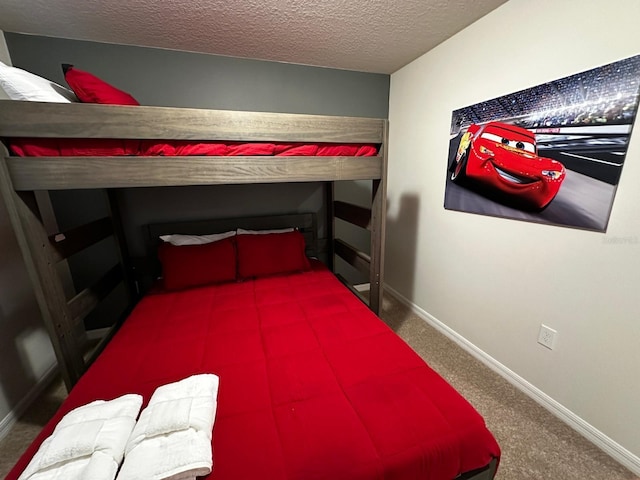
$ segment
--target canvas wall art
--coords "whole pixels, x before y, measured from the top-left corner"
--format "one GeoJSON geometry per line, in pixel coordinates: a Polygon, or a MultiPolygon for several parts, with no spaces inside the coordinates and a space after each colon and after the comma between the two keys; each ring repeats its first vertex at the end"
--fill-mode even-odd
{"type": "Polygon", "coordinates": [[[640,83],[640,55],[454,111],[452,115],[444,205],[446,209],[527,221],[572,227],[605,232],[609,219],[617,186],[622,172],[638,106],[640,83]]]}

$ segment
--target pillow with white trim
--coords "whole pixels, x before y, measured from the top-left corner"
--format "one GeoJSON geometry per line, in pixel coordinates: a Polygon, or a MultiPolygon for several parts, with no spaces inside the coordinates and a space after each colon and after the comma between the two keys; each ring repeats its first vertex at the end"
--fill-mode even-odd
{"type": "Polygon", "coordinates": [[[163,235],[159,237],[162,241],[176,246],[193,245],[200,245],[215,242],[227,238],[232,237],[236,235],[236,231],[229,231],[223,233],[204,235],[175,234],[167,235],[163,235]]]}
{"type": "Polygon", "coordinates": [[[78,102],[78,99],[72,91],[56,83],[22,69],[10,66],[0,62],[0,88],[2,88],[10,99],[15,100],[47,102],[64,103],[78,102]]]}

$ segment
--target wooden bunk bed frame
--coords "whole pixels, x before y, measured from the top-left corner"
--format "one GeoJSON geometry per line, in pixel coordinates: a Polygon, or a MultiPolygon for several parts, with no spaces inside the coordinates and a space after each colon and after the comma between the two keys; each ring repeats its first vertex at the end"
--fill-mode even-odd
{"type": "Polygon", "coordinates": [[[90,355],[86,350],[83,320],[108,294],[124,282],[127,287],[130,308],[136,300],[132,261],[129,257],[114,188],[293,182],[325,182],[329,198],[327,228],[329,267],[336,253],[357,269],[368,274],[370,285],[369,306],[376,314],[381,310],[386,203],[386,184],[388,123],[385,119],[158,107],[44,103],[1,100],[0,105],[0,138],[92,138],[262,142],[355,143],[380,144],[379,155],[372,157],[275,157],[253,156],[221,157],[11,157],[6,147],[0,147],[0,188],[32,281],[39,306],[56,354],[62,376],[68,389],[74,385],[119,326],[118,321],[90,355]],[[109,200],[110,215],[65,232],[57,231],[47,191],[67,189],[105,189],[109,200]],[[110,236],[115,236],[120,261],[92,286],[78,293],[70,293],[60,274],[68,258],[110,236]],[[333,182],[343,180],[372,180],[371,209],[333,200],[333,182]],[[334,237],[334,218],[339,218],[370,231],[370,255],[334,237]]]}
{"type": "MultiPolygon", "coordinates": [[[[32,281],[39,306],[56,354],[62,376],[68,388],[72,387],[110,339],[121,323],[117,321],[93,352],[87,354],[83,320],[111,291],[125,283],[130,309],[138,298],[135,280],[138,268],[129,256],[114,188],[295,182],[324,182],[327,189],[327,249],[329,268],[333,267],[334,255],[338,255],[357,269],[368,274],[370,285],[369,306],[376,314],[381,310],[383,287],[388,122],[383,119],[224,111],[179,108],[114,106],[81,104],[57,104],[11,101],[0,101],[0,138],[94,138],[223,141],[252,141],[325,143],[372,143],[380,145],[379,155],[372,157],[275,157],[253,156],[223,157],[14,157],[0,144],[0,188],[32,281]],[[104,189],[108,197],[109,216],[63,232],[58,231],[47,191],[67,189],[104,189]],[[77,293],[69,289],[67,258],[109,237],[115,237],[119,262],[92,286],[77,293]],[[333,182],[342,180],[372,180],[371,208],[367,208],[333,200],[333,182]],[[335,236],[335,217],[370,231],[370,254],[363,253],[335,236]]],[[[491,480],[495,475],[498,461],[494,458],[487,466],[458,476],[455,480],[491,480]]],[[[147,227],[147,251],[159,232],[171,232],[172,223],[147,227]]],[[[315,229],[315,216],[297,216],[304,218],[300,227],[315,229]]],[[[191,222],[190,231],[198,231],[200,222],[191,222]]],[[[248,220],[247,225],[256,226],[254,220],[248,220]]]]}

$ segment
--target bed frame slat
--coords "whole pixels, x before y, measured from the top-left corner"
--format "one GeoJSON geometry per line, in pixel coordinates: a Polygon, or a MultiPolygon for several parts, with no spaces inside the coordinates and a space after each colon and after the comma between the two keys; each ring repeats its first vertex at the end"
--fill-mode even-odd
{"type": "Polygon", "coordinates": [[[115,334],[120,326],[123,320],[119,321],[109,329],[105,336],[101,338],[96,346],[92,350],[87,353],[85,361],[87,365],[91,365],[103,350],[115,334]]]}
{"type": "Polygon", "coordinates": [[[354,247],[341,239],[334,239],[334,249],[336,254],[342,258],[348,263],[363,273],[369,273],[371,260],[370,256],[354,247]]]}
{"type": "Polygon", "coordinates": [[[116,264],[96,282],[92,286],[85,289],[70,300],[67,304],[73,319],[74,323],[78,323],[97,306],[99,302],[103,299],[121,283],[124,277],[120,264],[116,264]]]}
{"type": "Polygon", "coordinates": [[[89,138],[210,140],[286,142],[382,143],[384,119],[369,118],[219,110],[141,106],[122,106],[91,104],[64,104],[0,100],[0,137],[33,137],[36,131],[39,137],[60,138],[89,138]]]}
{"type": "Polygon", "coordinates": [[[337,279],[346,287],[360,300],[367,305],[368,305],[367,299],[363,296],[363,294],[354,287],[345,277],[340,274],[336,274],[337,279]]]}
{"type": "Polygon", "coordinates": [[[336,217],[370,231],[371,229],[371,209],[341,201],[336,201],[334,204],[334,213],[336,217]]]}
{"type": "Polygon", "coordinates": [[[78,252],[112,235],[113,231],[112,221],[109,217],[105,217],[64,232],[54,234],[49,236],[49,240],[54,247],[54,251],[59,255],[58,261],[65,259],[78,252]]]}
{"type": "Polygon", "coordinates": [[[498,461],[496,458],[493,458],[487,466],[474,470],[470,472],[466,472],[458,476],[453,480],[492,480],[495,476],[497,471],[498,461]]]}
{"type": "Polygon", "coordinates": [[[28,157],[22,158],[12,157],[7,160],[15,190],[45,190],[104,188],[233,184],[297,182],[379,179],[382,174],[382,162],[380,157],[302,157],[293,156],[273,157],[248,156],[233,157],[192,157],[28,157]]]}

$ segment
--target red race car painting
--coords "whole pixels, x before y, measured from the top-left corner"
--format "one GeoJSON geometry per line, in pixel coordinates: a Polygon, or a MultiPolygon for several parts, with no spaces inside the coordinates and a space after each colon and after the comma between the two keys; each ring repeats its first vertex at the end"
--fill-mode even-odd
{"type": "Polygon", "coordinates": [[[555,198],[565,177],[565,168],[560,162],[547,158],[538,156],[535,137],[533,133],[521,127],[500,122],[490,122],[483,125],[472,124],[461,139],[456,155],[449,168],[451,181],[460,184],[467,183],[482,187],[489,192],[500,197],[505,202],[527,209],[542,210],[555,198]]]}

